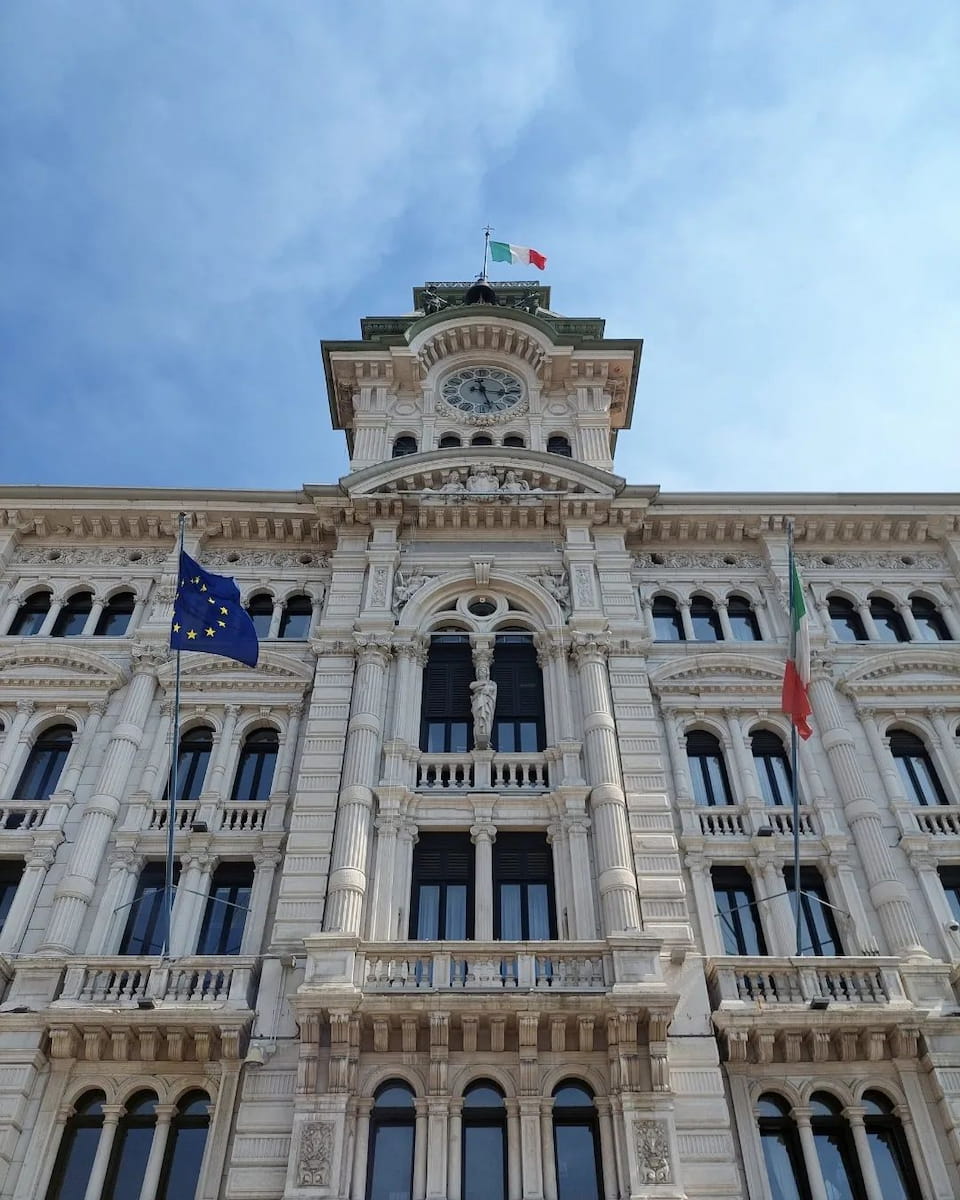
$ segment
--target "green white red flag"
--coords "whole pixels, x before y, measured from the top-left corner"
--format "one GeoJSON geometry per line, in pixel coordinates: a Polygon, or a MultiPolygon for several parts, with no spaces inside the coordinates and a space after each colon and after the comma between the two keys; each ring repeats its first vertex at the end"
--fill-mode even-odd
{"type": "Polygon", "coordinates": [[[802,587],[792,553],[790,559],[790,605],[791,625],[790,652],[786,665],[782,689],[781,709],[791,720],[801,738],[806,739],[813,733],[807,721],[812,712],[808,692],[810,677],[810,650],[808,622],[802,587]]]}
{"type": "Polygon", "coordinates": [[[545,269],[547,260],[545,255],[534,249],[501,242],[490,241],[489,246],[491,258],[494,262],[516,263],[533,265],[541,271],[545,269]]]}

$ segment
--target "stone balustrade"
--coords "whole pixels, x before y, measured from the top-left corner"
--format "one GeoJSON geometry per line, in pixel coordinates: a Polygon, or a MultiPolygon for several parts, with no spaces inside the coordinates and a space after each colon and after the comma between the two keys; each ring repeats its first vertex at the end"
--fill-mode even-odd
{"type": "Polygon", "coordinates": [[[257,974],[255,958],[225,957],[200,957],[160,963],[156,958],[115,956],[107,958],[88,958],[68,965],[53,1002],[54,1006],[66,1008],[146,1006],[150,1002],[164,1007],[183,1006],[211,1006],[248,1009],[253,1007],[257,974]]]}
{"type": "Polygon", "coordinates": [[[767,1009],[773,1006],[809,1007],[813,1004],[876,1005],[907,1004],[907,998],[895,958],[863,957],[811,958],[731,957],[708,960],[708,981],[713,1009],[739,1009],[746,1005],[767,1009]]]}
{"type": "Polygon", "coordinates": [[[419,791],[447,790],[452,791],[486,790],[491,789],[503,792],[528,792],[544,791],[549,788],[549,771],[547,757],[545,753],[502,753],[486,751],[476,751],[457,754],[439,754],[420,752],[417,757],[416,770],[416,786],[419,791]]]}
{"type": "Polygon", "coordinates": [[[907,823],[913,822],[913,828],[908,828],[905,832],[914,833],[919,832],[937,838],[960,836],[960,806],[941,805],[934,807],[917,807],[908,810],[907,823]]]}
{"type": "MultiPolygon", "coordinates": [[[[277,802],[224,802],[212,804],[188,803],[176,805],[174,826],[178,832],[189,832],[196,823],[205,823],[209,832],[258,833],[282,828],[283,805],[277,802]]],[[[166,832],[168,816],[167,803],[153,803],[145,805],[131,806],[131,815],[124,825],[124,830],[132,829],[137,832],[166,832]]]]}
{"type": "Polygon", "coordinates": [[[0,808],[0,831],[29,831],[34,830],[42,824],[47,814],[48,806],[42,802],[33,802],[12,800],[4,803],[0,808]]]}
{"type": "MultiPolygon", "coordinates": [[[[771,829],[774,836],[793,838],[793,809],[787,806],[764,806],[731,805],[727,806],[686,808],[682,814],[683,833],[713,838],[749,838],[757,835],[763,829],[771,829]]],[[[799,833],[801,837],[821,837],[822,824],[812,805],[799,808],[799,833]]]]}

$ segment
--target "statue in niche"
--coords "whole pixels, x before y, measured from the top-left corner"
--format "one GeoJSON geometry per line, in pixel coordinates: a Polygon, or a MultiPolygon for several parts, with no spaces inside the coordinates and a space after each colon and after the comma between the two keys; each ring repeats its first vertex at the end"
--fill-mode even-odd
{"type": "Polygon", "coordinates": [[[488,677],[475,680],[470,686],[474,734],[474,749],[485,750],[490,748],[497,694],[497,684],[488,677]]]}

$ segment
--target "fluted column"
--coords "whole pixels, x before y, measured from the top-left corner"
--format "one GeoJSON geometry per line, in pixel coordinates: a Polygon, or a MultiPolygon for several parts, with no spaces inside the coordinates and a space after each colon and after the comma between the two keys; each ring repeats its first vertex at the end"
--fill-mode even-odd
{"type": "Polygon", "coordinates": [[[792,956],[796,954],[795,919],[790,899],[786,892],[783,863],[775,857],[761,856],[757,861],[763,887],[758,889],[760,899],[764,902],[771,919],[767,923],[768,938],[769,952],[775,955],[792,956]]]}
{"type": "Polygon", "coordinates": [[[814,673],[810,688],[812,704],[821,736],[840,790],[846,818],[861,857],[870,895],[885,932],[890,951],[927,957],[914,920],[910,900],[891,858],[880,811],[867,787],[858,762],[854,740],[844,724],[837,703],[832,679],[821,670],[814,673]]]}
{"type": "Polygon", "coordinates": [[[277,767],[272,789],[273,794],[285,795],[289,791],[297,745],[303,707],[302,703],[295,703],[286,707],[288,716],[279,751],[277,767]]]}
{"type": "Polygon", "coordinates": [[[377,780],[382,728],[386,676],[390,661],[390,642],[383,634],[356,634],[358,662],[354,684],[352,710],[347,730],[324,925],[326,931],[360,934],[363,900],[367,884],[366,868],[373,803],[373,788],[377,780]]]}
{"type": "Polygon", "coordinates": [[[156,1123],[148,1160],[144,1171],[143,1180],[139,1195],[139,1200],[155,1200],[156,1192],[160,1176],[172,1119],[176,1111],[176,1105],[160,1104],[155,1107],[156,1123]]]}
{"type": "Polygon", "coordinates": [[[369,936],[373,941],[392,940],[394,936],[394,886],[397,858],[398,837],[401,826],[401,818],[393,812],[378,815],[374,823],[376,831],[375,871],[371,886],[371,896],[369,922],[369,936]]]}
{"type": "Polygon", "coordinates": [[[156,688],[156,670],[166,655],[151,646],[134,649],[133,673],[117,723],[114,728],[93,794],[86,803],[65,874],[56,891],[42,951],[71,953],[75,947],[87,906],[92,898],[104,856],[126,787],[134,757],[144,735],[144,729],[156,688]]]}
{"type": "Polygon", "coordinates": [[[175,958],[192,954],[196,952],[203,911],[209,890],[209,885],[216,861],[206,849],[200,849],[181,856],[181,875],[176,891],[172,916],[171,945],[171,956],[175,958]]]}
{"type": "Polygon", "coordinates": [[[797,1127],[812,1200],[828,1200],[815,1142],[811,1126],[810,1110],[794,1108],[793,1114],[797,1127]]]}
{"type": "Polygon", "coordinates": [[[395,873],[396,923],[389,935],[391,939],[406,939],[409,926],[410,901],[414,847],[418,841],[418,827],[414,822],[406,820],[401,823],[398,833],[396,865],[395,873]]]}
{"type": "Polygon", "coordinates": [[[470,830],[471,839],[476,848],[475,853],[475,895],[474,938],[478,941],[489,941],[493,939],[493,883],[492,848],[496,835],[496,828],[492,823],[482,822],[472,826],[470,830]]]}
{"type": "Polygon", "coordinates": [[[419,743],[420,708],[422,688],[422,673],[427,661],[429,646],[429,640],[419,635],[398,643],[394,648],[397,663],[396,696],[393,737],[415,748],[419,743]]]}
{"type": "Polygon", "coordinates": [[[15,753],[24,737],[25,728],[36,707],[32,700],[17,700],[15,714],[0,746],[0,797],[11,799],[14,786],[13,773],[10,769],[15,753]]]}
{"type": "Polygon", "coordinates": [[[144,862],[143,856],[132,849],[126,848],[113,851],[109,864],[107,882],[99,910],[99,917],[87,945],[87,953],[94,955],[105,955],[117,953],[130,912],[130,903],[135,893],[136,882],[144,862]]]}
{"type": "Polygon", "coordinates": [[[850,1126],[864,1182],[867,1200],[886,1200],[878,1178],[864,1122],[864,1110],[859,1107],[846,1107],[843,1114],[850,1126]]]}
{"type": "Polygon", "coordinates": [[[100,1200],[118,1124],[123,1111],[123,1105],[103,1105],[104,1119],[94,1159],[84,1194],[84,1200],[100,1200]]]}
{"type": "Polygon", "coordinates": [[[567,815],[562,820],[569,847],[572,881],[572,893],[575,909],[575,919],[571,935],[576,939],[591,940],[597,937],[597,919],[591,873],[588,838],[588,834],[591,824],[590,819],[585,815],[567,815]]]}
{"type": "Polygon", "coordinates": [[[65,793],[72,796],[75,792],[82,772],[86,764],[101,721],[108,703],[104,700],[90,703],[87,716],[76,744],[72,748],[63,773],[56,789],[56,794],[65,793]]]}
{"type": "Polygon", "coordinates": [[[369,1098],[359,1098],[355,1100],[356,1114],[356,1128],[354,1146],[352,1180],[350,1192],[350,1200],[364,1200],[366,1189],[366,1182],[370,1118],[373,1101],[369,1098]]]}
{"type": "Polygon", "coordinates": [[[584,724],[587,771],[593,822],[595,850],[604,934],[641,930],[636,876],[632,863],[631,842],[620,766],[619,749],[606,665],[609,643],[608,637],[576,631],[572,636],[572,652],[578,668],[584,724]]]}
{"type": "Polygon", "coordinates": [[[244,927],[241,945],[241,954],[256,954],[260,952],[267,921],[267,912],[276,869],[282,859],[278,852],[271,850],[261,850],[254,853],[255,872],[244,927]]]}
{"type": "Polygon", "coordinates": [[[207,773],[200,802],[209,802],[217,799],[223,792],[225,774],[229,759],[233,751],[233,742],[238,718],[241,710],[239,706],[229,704],[224,707],[224,718],[217,744],[215,757],[207,773]]]}
{"type": "Polygon", "coordinates": [[[729,730],[732,752],[739,783],[739,791],[746,804],[760,807],[764,803],[755,761],[738,712],[729,709],[724,711],[729,730]]]}

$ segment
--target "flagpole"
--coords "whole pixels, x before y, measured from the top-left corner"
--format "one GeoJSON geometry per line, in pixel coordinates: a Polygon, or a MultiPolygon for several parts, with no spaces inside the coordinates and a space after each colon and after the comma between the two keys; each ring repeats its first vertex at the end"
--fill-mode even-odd
{"type": "MultiPolygon", "coordinates": [[[[169,957],[172,949],[172,914],[174,895],[173,880],[176,807],[179,767],[181,667],[181,651],[178,647],[176,651],[174,708],[170,780],[168,794],[167,831],[164,895],[165,927],[164,953],[169,957]]],[[[179,542],[177,568],[177,584],[180,584],[180,557],[184,550],[185,512],[179,512],[179,542]]]]}
{"type": "Polygon", "coordinates": [[[479,282],[483,283],[487,283],[487,272],[490,237],[490,233],[494,230],[489,226],[484,228],[485,243],[484,241],[484,249],[483,266],[479,282]]]}
{"type": "MultiPolygon", "coordinates": [[[[800,864],[800,827],[798,761],[798,734],[795,716],[791,714],[791,775],[793,842],[795,933],[796,956],[801,956],[800,864]]],[[[792,518],[787,520],[788,546],[788,582],[790,637],[789,653],[792,660],[796,661],[797,646],[796,625],[794,618],[794,588],[793,583],[795,575],[794,548],[794,522],[792,518]]]]}

